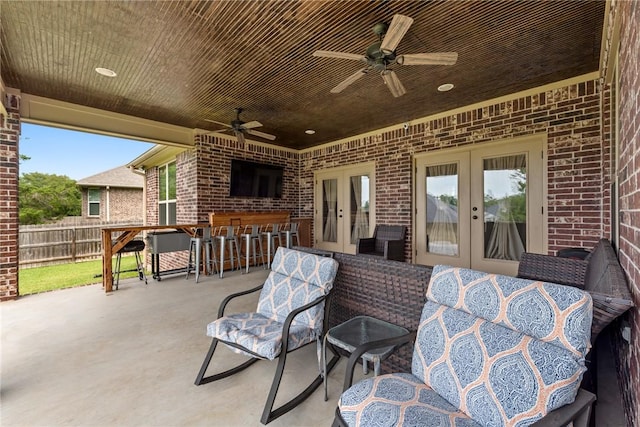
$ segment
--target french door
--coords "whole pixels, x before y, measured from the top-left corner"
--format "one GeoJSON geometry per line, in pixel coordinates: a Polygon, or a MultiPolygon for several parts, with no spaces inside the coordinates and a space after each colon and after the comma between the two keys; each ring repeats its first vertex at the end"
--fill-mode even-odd
{"type": "Polygon", "coordinates": [[[355,253],[355,243],[359,237],[370,237],[373,231],[375,206],[374,195],[374,176],[375,166],[372,162],[367,164],[315,172],[315,194],[314,235],[315,247],[326,250],[349,253],[355,253]]]}
{"type": "Polygon", "coordinates": [[[512,140],[482,148],[449,151],[441,154],[420,155],[416,157],[416,262],[425,265],[445,264],[496,273],[516,275],[519,258],[524,251],[545,253],[546,237],[544,197],[544,137],[536,136],[512,140]]]}

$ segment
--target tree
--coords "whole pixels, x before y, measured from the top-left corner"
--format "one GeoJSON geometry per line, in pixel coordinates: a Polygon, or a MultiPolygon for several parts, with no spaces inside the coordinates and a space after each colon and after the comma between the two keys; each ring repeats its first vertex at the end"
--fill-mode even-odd
{"type": "Polygon", "coordinates": [[[81,202],[82,198],[80,190],[76,187],[76,182],[67,176],[34,172],[22,175],[19,180],[19,212],[20,224],[39,224],[59,219],[66,216],[75,216],[81,214],[81,202]]]}

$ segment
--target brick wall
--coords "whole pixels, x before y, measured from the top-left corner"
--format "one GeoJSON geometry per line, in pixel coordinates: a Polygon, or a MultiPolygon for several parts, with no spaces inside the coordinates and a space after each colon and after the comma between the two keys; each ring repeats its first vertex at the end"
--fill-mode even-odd
{"type": "Polygon", "coordinates": [[[639,75],[640,65],[640,2],[619,1],[614,3],[615,8],[620,15],[621,25],[619,64],[619,136],[620,140],[618,158],[619,200],[620,221],[619,252],[620,263],[626,272],[629,284],[634,297],[635,307],[625,316],[631,327],[631,344],[624,341],[619,332],[619,324],[616,329],[615,340],[615,353],[618,358],[618,366],[619,376],[623,379],[622,385],[626,416],[630,427],[640,424],[640,261],[640,79],[639,75]]]}
{"type": "Polygon", "coordinates": [[[176,200],[177,222],[185,224],[190,223],[206,222],[205,218],[199,218],[198,210],[193,208],[199,205],[198,198],[199,190],[197,184],[197,172],[198,160],[195,155],[194,151],[186,151],[177,156],[176,161],[176,200]]]}
{"type": "MultiPolygon", "coordinates": [[[[110,188],[109,193],[109,208],[110,212],[109,216],[111,221],[130,220],[140,221],[144,217],[143,208],[143,189],[127,188],[110,188]]],[[[107,215],[104,211],[102,215],[107,215]]]]}
{"type": "Polygon", "coordinates": [[[195,179],[197,192],[200,196],[197,200],[199,221],[208,222],[208,213],[218,211],[269,211],[286,210],[292,212],[292,217],[296,217],[298,212],[298,153],[292,151],[270,146],[248,142],[241,144],[234,138],[222,138],[210,135],[200,135],[196,141],[197,175],[195,179]],[[232,159],[237,159],[280,166],[284,167],[283,174],[283,195],[281,199],[271,198],[249,198],[229,197],[229,182],[232,159]]]}
{"type": "Polygon", "coordinates": [[[102,221],[127,221],[125,220],[140,221],[143,217],[143,190],[132,188],[115,188],[111,187],[108,191],[106,188],[100,188],[100,217],[88,216],[88,188],[82,187],[82,216],[89,219],[94,219],[102,221]],[[107,193],[109,196],[109,218],[107,218],[107,193]]]}
{"type": "Polygon", "coordinates": [[[158,206],[158,191],[159,187],[158,170],[156,166],[145,171],[146,181],[146,190],[145,194],[146,202],[146,220],[145,224],[158,224],[159,219],[158,206]]]}
{"type": "Polygon", "coordinates": [[[412,205],[411,193],[413,185],[411,170],[412,158],[414,154],[456,147],[476,145],[526,135],[545,133],[548,137],[548,221],[549,251],[554,254],[557,249],[569,246],[592,247],[599,238],[609,233],[608,217],[609,207],[609,177],[603,172],[611,166],[606,147],[609,143],[607,134],[601,128],[601,98],[607,98],[607,93],[602,93],[596,80],[589,80],[557,89],[544,91],[412,125],[408,131],[396,130],[306,151],[300,155],[300,196],[301,216],[313,216],[313,172],[323,169],[371,161],[376,161],[376,211],[376,222],[406,225],[411,233],[412,205]]]}
{"type": "Polygon", "coordinates": [[[0,117],[0,235],[0,301],[8,300],[17,298],[19,290],[18,276],[19,262],[18,239],[19,227],[18,204],[19,149],[20,120],[19,113],[19,97],[15,95],[8,95],[7,99],[0,100],[5,104],[9,117],[0,117]]]}

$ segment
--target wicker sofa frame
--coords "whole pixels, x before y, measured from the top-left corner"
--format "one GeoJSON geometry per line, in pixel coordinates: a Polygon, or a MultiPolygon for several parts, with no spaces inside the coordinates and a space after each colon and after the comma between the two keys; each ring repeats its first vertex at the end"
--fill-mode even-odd
{"type": "MultiPolygon", "coordinates": [[[[417,331],[421,312],[426,300],[426,292],[433,268],[430,267],[389,260],[380,257],[360,256],[342,253],[334,253],[333,258],[338,261],[339,267],[330,298],[328,327],[330,328],[357,316],[366,315],[404,327],[411,332],[417,331]]],[[[381,373],[410,372],[414,344],[410,342],[398,349],[381,364],[381,373]]],[[[293,248],[321,255],[331,253],[317,249],[301,247],[293,248]]],[[[340,349],[333,349],[340,353],[340,349]]]]}
{"type": "MultiPolygon", "coordinates": [[[[331,254],[340,264],[329,305],[329,328],[356,316],[367,315],[405,327],[411,332],[416,332],[431,273],[431,267],[389,260],[378,257],[361,256],[324,251],[312,248],[296,247],[297,249],[319,254],[331,254]]],[[[606,326],[634,305],[624,274],[610,242],[606,239],[601,239],[585,260],[579,260],[524,252],[520,262],[518,277],[544,281],[579,287],[589,292],[593,298],[594,308],[592,330],[592,343],[606,326]]],[[[410,371],[413,345],[409,344],[400,348],[381,365],[382,372],[406,372],[410,371]]]]}
{"type": "MultiPolygon", "coordinates": [[[[394,344],[399,346],[394,353],[381,363],[381,373],[410,372],[414,346],[415,334],[418,328],[422,310],[426,301],[426,293],[432,272],[432,267],[387,260],[379,257],[359,256],[341,253],[333,253],[312,248],[294,247],[294,249],[304,250],[321,255],[332,255],[340,264],[329,303],[328,326],[330,328],[356,316],[367,315],[405,327],[409,330],[410,334],[385,341],[385,345],[394,344]]],[[[557,426],[566,425],[573,420],[575,426],[587,426],[591,407],[596,397],[587,391],[581,389],[575,402],[551,413],[543,420],[537,421],[536,426],[557,426]]],[[[369,349],[366,344],[357,348],[351,355],[343,354],[349,358],[345,375],[344,390],[352,384],[355,365],[361,362],[361,355],[369,349]]],[[[332,426],[342,426],[338,415],[332,426]]],[[[340,349],[334,348],[335,352],[340,353],[340,349]]],[[[369,347],[375,347],[372,342],[369,347]]]]}
{"type": "Polygon", "coordinates": [[[600,239],[588,256],[584,260],[529,253],[524,253],[521,258],[518,273],[518,277],[556,283],[578,287],[587,291],[591,294],[593,301],[593,317],[591,341],[595,342],[598,335],[606,326],[629,309],[634,306],[631,293],[628,287],[624,271],[620,265],[614,250],[609,240],[605,239],[600,239]]]}

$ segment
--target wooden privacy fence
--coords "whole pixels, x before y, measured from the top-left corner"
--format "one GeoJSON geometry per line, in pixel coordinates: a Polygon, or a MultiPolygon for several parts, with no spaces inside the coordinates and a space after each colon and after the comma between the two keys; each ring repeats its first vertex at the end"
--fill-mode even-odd
{"type": "Polygon", "coordinates": [[[101,240],[101,229],[110,226],[129,225],[133,226],[142,225],[142,222],[123,221],[97,222],[93,221],[87,224],[80,223],[72,225],[37,225],[21,226],[19,230],[19,268],[28,268],[100,258],[102,253],[101,240]]]}

